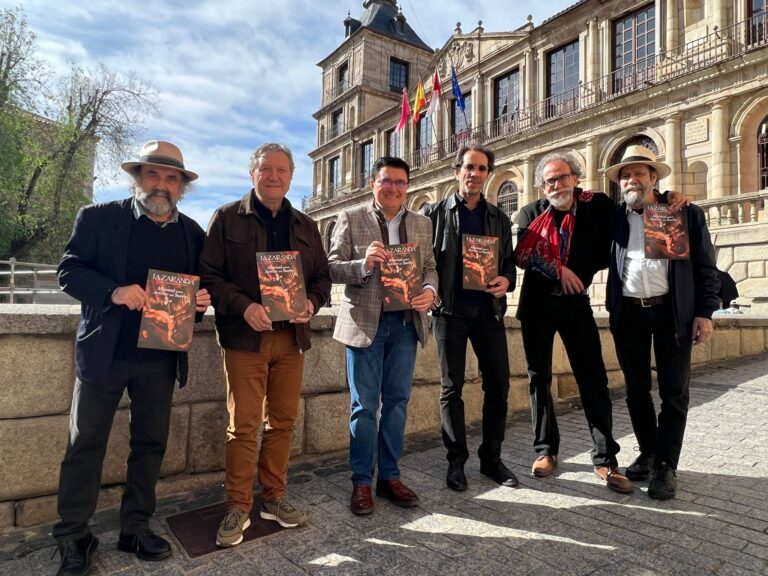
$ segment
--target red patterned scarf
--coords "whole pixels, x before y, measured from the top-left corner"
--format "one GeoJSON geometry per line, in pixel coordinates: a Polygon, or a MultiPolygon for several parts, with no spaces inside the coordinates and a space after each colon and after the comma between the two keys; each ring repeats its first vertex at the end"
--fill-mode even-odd
{"type": "Polygon", "coordinates": [[[572,207],[566,214],[558,228],[554,211],[551,205],[531,223],[518,243],[514,253],[517,266],[521,268],[534,270],[553,280],[561,280],[561,269],[568,261],[578,204],[592,201],[593,193],[576,188],[574,192],[574,201],[572,207]]]}

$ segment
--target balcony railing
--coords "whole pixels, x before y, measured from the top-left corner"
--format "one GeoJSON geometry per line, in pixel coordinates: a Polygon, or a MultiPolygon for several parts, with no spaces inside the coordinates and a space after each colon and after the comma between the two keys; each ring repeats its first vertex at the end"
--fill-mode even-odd
{"type": "Polygon", "coordinates": [[[422,147],[402,156],[410,165],[412,169],[418,169],[442,162],[453,155],[463,142],[472,141],[487,144],[501,139],[519,136],[555,120],[569,117],[598,106],[624,95],[646,89],[654,85],[682,77],[745,54],[751,51],[768,45],[768,13],[763,13],[698,39],[632,64],[589,82],[581,83],[576,88],[550,97],[479,126],[422,147]]]}
{"type": "Polygon", "coordinates": [[[344,80],[337,83],[330,89],[325,91],[326,97],[325,104],[329,103],[345,93],[350,90],[354,86],[348,81],[344,80]]]}
{"type": "Polygon", "coordinates": [[[741,194],[718,198],[710,198],[694,202],[704,210],[709,228],[714,228],[732,225],[754,223],[768,219],[766,208],[768,204],[768,189],[753,193],[741,194]]]}

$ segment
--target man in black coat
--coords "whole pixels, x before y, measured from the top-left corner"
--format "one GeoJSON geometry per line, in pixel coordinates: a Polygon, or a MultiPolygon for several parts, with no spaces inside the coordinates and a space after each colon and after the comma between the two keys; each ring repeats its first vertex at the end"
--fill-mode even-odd
{"type": "Polygon", "coordinates": [[[578,161],[570,153],[554,152],[541,159],[537,181],[541,183],[545,197],[524,207],[518,217],[518,245],[515,252],[517,265],[525,270],[516,317],[521,321],[523,342],[528,370],[536,457],[531,472],[539,478],[553,473],[558,461],[560,437],[551,390],[554,334],[559,333],[568,356],[578,387],[593,446],[591,456],[596,474],[609,489],[622,493],[633,491],[633,483],[619,472],[616,456],[620,449],[612,434],[612,408],[598,329],[593,316],[588,290],[595,273],[607,266],[611,217],[616,210],[616,204],[604,194],[585,191],[577,187],[582,171],[578,161]]]}
{"type": "Polygon", "coordinates": [[[713,248],[703,211],[693,204],[682,209],[682,227],[688,237],[689,255],[681,259],[649,258],[645,240],[643,212],[649,205],[666,203],[666,198],[656,191],[657,181],[672,172],[669,166],[657,161],[653,152],[642,146],[630,146],[619,163],[606,170],[607,177],[621,186],[624,202],[614,217],[606,302],[618,358],[624,373],[629,413],[641,454],[627,469],[627,476],[639,480],[650,477],[648,496],[657,499],[668,499],[676,496],[676,474],[687,418],[692,345],[706,342],[713,332],[712,313],[719,308],[718,292],[720,287],[713,248]],[[651,344],[653,348],[661,407],[658,419],[651,394],[651,344]]]}
{"type": "Polygon", "coordinates": [[[475,143],[460,147],[454,166],[454,175],[459,184],[459,190],[448,198],[422,208],[422,213],[431,218],[433,230],[433,247],[439,281],[439,300],[433,313],[433,327],[441,370],[440,404],[443,441],[447,450],[448,469],[446,477],[446,486],[455,491],[466,490],[467,484],[464,468],[468,455],[462,394],[464,382],[467,342],[471,343],[477,357],[482,379],[483,398],[482,423],[483,439],[478,451],[481,473],[504,487],[517,487],[517,477],[501,462],[501,447],[505,434],[509,380],[509,365],[504,316],[506,308],[506,294],[514,290],[516,274],[512,253],[511,225],[509,219],[500,209],[486,201],[482,192],[494,166],[494,154],[490,149],[475,143]],[[498,276],[488,279],[485,291],[463,289],[462,238],[463,234],[496,237],[499,249],[498,276]]]}
{"type": "MultiPolygon", "coordinates": [[[[61,468],[58,496],[59,520],[52,530],[62,558],[58,576],[83,575],[89,571],[98,542],[87,524],[96,509],[101,481],[102,467],[114,415],[125,389],[130,397],[130,454],[127,465],[127,479],[120,511],[121,530],[117,547],[144,560],[160,560],[172,555],[169,543],[149,530],[149,520],[155,509],[155,488],[167,442],[172,398],[176,379],[183,387],[188,376],[186,352],[137,348],[142,309],[150,300],[145,288],[149,268],[195,275],[204,233],[199,225],[179,212],[175,206],[196,174],[185,169],[180,149],[171,143],[154,140],[143,145],[140,161],[123,163],[122,168],[132,176],[132,198],[82,207],[58,269],[59,282],[64,291],[82,302],[75,347],[76,380],[73,394],[67,450],[61,468]]],[[[211,302],[206,289],[196,292],[195,308],[200,315],[211,302]]]]}

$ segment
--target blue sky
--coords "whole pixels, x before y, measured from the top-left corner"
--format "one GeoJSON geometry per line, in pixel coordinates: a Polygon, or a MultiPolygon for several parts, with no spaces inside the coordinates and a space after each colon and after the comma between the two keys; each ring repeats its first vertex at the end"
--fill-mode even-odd
{"type": "MultiPolygon", "coordinates": [[[[160,138],[179,144],[184,154],[187,167],[201,175],[193,191],[182,200],[181,209],[205,227],[215,207],[241,197],[250,187],[247,169],[249,155],[256,146],[267,141],[283,142],[292,148],[297,165],[289,198],[296,207],[311,190],[311,162],[307,155],[316,145],[316,124],[311,115],[320,104],[321,70],[315,65],[342,43],[347,12],[358,19],[364,11],[362,0],[313,1],[309,0],[160,0],[140,2],[133,0],[94,0],[86,3],[55,0],[24,0],[23,6],[30,27],[38,36],[38,56],[46,60],[56,73],[66,74],[70,62],[88,68],[100,63],[115,71],[133,70],[159,94],[159,115],[148,123],[143,139],[160,138]]],[[[572,0],[530,1],[489,0],[482,2],[455,0],[401,0],[400,5],[410,25],[430,47],[441,47],[452,33],[457,21],[470,31],[481,19],[487,32],[513,30],[525,24],[527,15],[532,14],[534,25],[576,2],[572,0]]],[[[97,178],[95,194],[98,202],[127,196],[127,177],[117,172],[97,178]]],[[[11,7],[19,4],[8,0],[0,0],[0,6],[11,7]]]]}

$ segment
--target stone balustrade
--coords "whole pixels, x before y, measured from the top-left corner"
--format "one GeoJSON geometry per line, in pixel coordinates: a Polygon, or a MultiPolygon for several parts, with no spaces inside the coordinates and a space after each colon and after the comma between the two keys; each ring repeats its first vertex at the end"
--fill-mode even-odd
{"type": "MultiPolygon", "coordinates": [[[[74,380],[73,345],[79,310],[78,306],[52,305],[0,305],[0,446],[0,531],[52,521],[56,518],[56,494],[60,462],[66,447],[70,401],[74,380]]],[[[190,358],[190,383],[175,394],[170,436],[157,493],[162,496],[223,482],[225,431],[227,421],[223,373],[211,315],[207,315],[197,330],[190,358]]],[[[312,322],[313,347],[306,355],[304,385],[292,448],[293,455],[325,453],[347,448],[349,399],[345,378],[344,347],[331,338],[336,311],[324,308],[312,322]]],[[[694,364],[698,364],[760,353],[768,348],[768,317],[744,316],[718,317],[713,341],[695,349],[694,364]]],[[[439,435],[439,371],[434,342],[431,338],[427,347],[419,351],[406,433],[431,432],[439,435]]],[[[128,401],[125,397],[116,416],[105,462],[100,508],[119,504],[128,450],[128,401]]],[[[511,369],[510,411],[529,410],[528,389],[519,322],[510,316],[505,317],[511,369]]],[[[553,393],[557,399],[577,397],[577,387],[560,340],[555,344],[553,393]]],[[[469,352],[464,397],[468,422],[480,420],[482,395],[475,357],[469,352]]],[[[597,316],[611,388],[621,387],[623,382],[605,317],[597,316]]]]}
{"type": "Polygon", "coordinates": [[[762,222],[768,221],[768,212],[766,212],[766,205],[768,197],[768,190],[750,193],[740,194],[717,198],[708,198],[694,202],[705,211],[707,219],[707,224],[710,230],[725,226],[762,222]]]}

